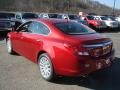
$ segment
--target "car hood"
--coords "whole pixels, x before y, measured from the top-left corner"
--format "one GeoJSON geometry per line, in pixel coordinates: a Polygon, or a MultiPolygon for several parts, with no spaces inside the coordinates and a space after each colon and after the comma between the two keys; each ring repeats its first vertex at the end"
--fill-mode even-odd
{"type": "Polygon", "coordinates": [[[105,37],[106,36],[101,35],[97,33],[95,33],[93,34],[78,35],[73,35],[68,37],[70,38],[65,40],[69,42],[69,41],[73,41],[71,42],[74,43],[79,44],[77,43],[81,44],[86,45],[98,44],[110,41],[110,39],[105,37]]]}

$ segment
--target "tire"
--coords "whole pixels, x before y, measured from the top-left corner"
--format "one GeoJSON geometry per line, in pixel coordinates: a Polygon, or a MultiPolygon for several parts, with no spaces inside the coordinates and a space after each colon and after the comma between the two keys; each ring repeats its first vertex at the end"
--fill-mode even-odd
{"type": "Polygon", "coordinates": [[[12,44],[10,39],[9,37],[6,41],[7,51],[9,54],[14,54],[14,52],[12,48],[12,44]]]}
{"type": "Polygon", "coordinates": [[[42,78],[48,81],[54,81],[55,79],[55,75],[52,63],[51,64],[51,60],[47,53],[43,53],[45,54],[41,54],[38,59],[38,64],[41,76],[42,76],[42,78]]]}

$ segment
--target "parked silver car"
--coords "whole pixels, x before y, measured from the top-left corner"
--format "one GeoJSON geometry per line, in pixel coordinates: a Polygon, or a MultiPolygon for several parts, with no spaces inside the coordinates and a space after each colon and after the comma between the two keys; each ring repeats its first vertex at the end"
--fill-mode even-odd
{"type": "Polygon", "coordinates": [[[40,13],[39,16],[41,18],[57,18],[58,14],[56,13],[40,13]]]}
{"type": "Polygon", "coordinates": [[[94,17],[98,20],[104,21],[107,27],[110,28],[118,28],[118,24],[119,26],[118,22],[111,18],[106,16],[96,16],[94,17]]]}
{"type": "Polygon", "coordinates": [[[81,19],[78,15],[74,14],[58,14],[57,18],[62,19],[66,19],[71,20],[75,22],[81,23],[85,25],[88,25],[88,22],[85,20],[81,19]]]}
{"type": "Polygon", "coordinates": [[[21,22],[22,23],[24,23],[29,20],[39,18],[37,13],[25,12],[18,12],[17,14],[16,12],[15,18],[21,22]]]}

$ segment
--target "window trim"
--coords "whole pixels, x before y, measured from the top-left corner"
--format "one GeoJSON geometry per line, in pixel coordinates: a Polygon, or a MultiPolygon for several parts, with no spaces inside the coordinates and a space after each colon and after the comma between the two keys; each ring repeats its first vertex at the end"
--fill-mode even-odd
{"type": "Polygon", "coordinates": [[[29,22],[26,22],[22,24],[18,27],[17,27],[16,31],[20,31],[18,30],[23,26],[28,23],[31,23],[31,21],[27,21],[29,22]]]}
{"type": "MultiPolygon", "coordinates": [[[[25,23],[24,23],[18,27],[16,30],[18,30],[21,26],[25,25],[26,23],[30,23],[30,22],[37,22],[42,24],[47,27],[49,31],[49,33],[46,35],[46,34],[38,34],[38,33],[34,33],[32,32],[30,33],[30,32],[27,32],[27,33],[29,33],[29,34],[37,34],[37,35],[49,36],[51,34],[51,29],[48,27],[48,25],[45,24],[44,22],[41,22],[41,21],[35,21],[35,20],[31,20],[25,23]]],[[[26,33],[26,32],[25,33],[26,33]]]]}
{"type": "Polygon", "coordinates": [[[44,23],[40,21],[33,21],[31,22],[36,22],[42,24],[47,27],[47,28],[49,31],[49,33],[47,34],[37,33],[33,33],[33,32],[30,34],[36,34],[40,35],[47,36],[51,33],[51,29],[44,23]]]}

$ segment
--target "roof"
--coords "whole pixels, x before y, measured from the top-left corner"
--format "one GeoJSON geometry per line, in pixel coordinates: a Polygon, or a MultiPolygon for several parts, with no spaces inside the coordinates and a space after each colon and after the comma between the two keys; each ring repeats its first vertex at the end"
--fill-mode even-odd
{"type": "Polygon", "coordinates": [[[67,20],[59,19],[44,19],[38,18],[40,19],[33,19],[36,21],[40,21],[46,23],[51,23],[52,24],[62,22],[67,22],[67,20]]]}

